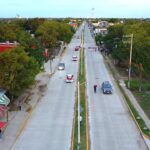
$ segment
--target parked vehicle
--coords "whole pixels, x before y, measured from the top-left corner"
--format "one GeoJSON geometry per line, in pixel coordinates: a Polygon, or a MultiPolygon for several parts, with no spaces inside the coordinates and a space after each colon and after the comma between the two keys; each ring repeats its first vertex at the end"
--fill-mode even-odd
{"type": "Polygon", "coordinates": [[[103,82],[101,87],[104,94],[112,94],[113,88],[112,90],[112,86],[109,81],[105,81],[103,82]]]}
{"type": "Polygon", "coordinates": [[[59,63],[58,66],[58,70],[64,70],[65,68],[65,63],[59,63]]]}
{"type": "Polygon", "coordinates": [[[65,79],[66,83],[72,83],[74,81],[73,78],[74,76],[71,74],[67,74],[66,77],[66,81],[65,79]]]}

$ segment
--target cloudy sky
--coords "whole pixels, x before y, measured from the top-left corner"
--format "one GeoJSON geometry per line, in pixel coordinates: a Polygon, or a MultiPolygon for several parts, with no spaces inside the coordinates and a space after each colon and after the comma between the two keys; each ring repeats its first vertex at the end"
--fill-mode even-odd
{"type": "Polygon", "coordinates": [[[87,18],[92,17],[99,17],[120,18],[149,18],[150,16],[150,0],[0,0],[0,18],[4,18],[15,17],[18,15],[22,17],[74,17],[83,17],[87,18]]]}

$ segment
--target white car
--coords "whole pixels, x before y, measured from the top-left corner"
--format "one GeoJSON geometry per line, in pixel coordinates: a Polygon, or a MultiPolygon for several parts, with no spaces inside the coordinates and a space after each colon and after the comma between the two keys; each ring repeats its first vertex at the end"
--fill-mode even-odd
{"type": "Polygon", "coordinates": [[[65,64],[63,63],[59,63],[58,66],[58,70],[64,70],[65,68],[65,64]]]}
{"type": "Polygon", "coordinates": [[[77,61],[78,59],[78,57],[74,55],[73,57],[72,55],[72,61],[77,61]]]}
{"type": "Polygon", "coordinates": [[[66,83],[72,83],[74,81],[73,78],[74,76],[71,74],[67,74],[66,77],[66,81],[65,79],[66,83]]]}

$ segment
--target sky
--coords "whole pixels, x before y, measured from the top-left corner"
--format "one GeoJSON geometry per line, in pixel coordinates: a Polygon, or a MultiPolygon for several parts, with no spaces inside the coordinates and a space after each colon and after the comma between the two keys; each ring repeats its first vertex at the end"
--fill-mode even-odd
{"type": "Polygon", "coordinates": [[[63,18],[67,17],[88,18],[149,18],[150,16],[150,0],[0,0],[0,18],[13,18],[19,16],[19,17],[28,18],[42,17],[51,18],[63,18]]]}

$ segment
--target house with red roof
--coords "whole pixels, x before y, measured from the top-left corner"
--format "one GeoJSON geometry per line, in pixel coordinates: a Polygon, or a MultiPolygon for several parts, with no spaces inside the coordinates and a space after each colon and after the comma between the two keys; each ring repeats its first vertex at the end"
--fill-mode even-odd
{"type": "Polygon", "coordinates": [[[75,20],[70,20],[70,22],[68,24],[76,29],[77,27],[77,21],[75,20]]]}

